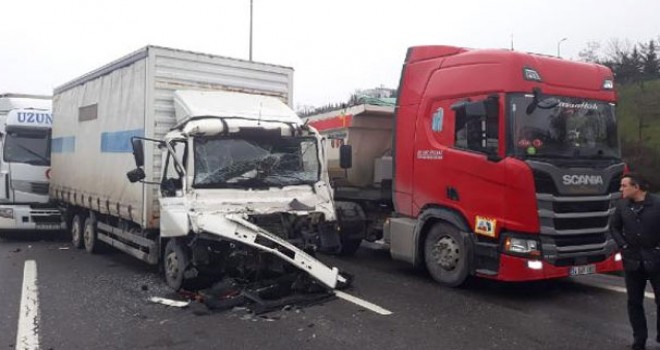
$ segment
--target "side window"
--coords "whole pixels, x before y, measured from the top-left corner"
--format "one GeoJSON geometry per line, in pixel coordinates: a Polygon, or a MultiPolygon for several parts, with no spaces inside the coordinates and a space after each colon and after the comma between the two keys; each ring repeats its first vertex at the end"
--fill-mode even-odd
{"type": "Polygon", "coordinates": [[[498,98],[494,96],[481,101],[471,102],[461,101],[451,106],[455,113],[455,147],[463,149],[491,154],[497,154],[499,142],[499,109],[498,98]]]}
{"type": "MultiPolygon", "coordinates": [[[[165,164],[163,176],[163,180],[161,184],[161,192],[164,197],[183,196],[183,184],[184,170],[180,168],[174,160],[173,155],[168,153],[165,164]]],[[[176,152],[176,158],[185,168],[187,159],[187,149],[185,141],[176,141],[172,145],[176,152]]]]}

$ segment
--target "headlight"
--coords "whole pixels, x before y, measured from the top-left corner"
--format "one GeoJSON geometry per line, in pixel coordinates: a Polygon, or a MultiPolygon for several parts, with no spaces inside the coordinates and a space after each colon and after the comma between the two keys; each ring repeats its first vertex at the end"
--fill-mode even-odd
{"type": "Polygon", "coordinates": [[[537,240],[526,239],[511,237],[506,237],[504,243],[504,248],[505,252],[512,253],[529,255],[534,256],[540,256],[540,252],[537,240]]]}
{"type": "Polygon", "coordinates": [[[13,209],[11,208],[0,208],[0,217],[5,218],[13,219],[13,209]]]}

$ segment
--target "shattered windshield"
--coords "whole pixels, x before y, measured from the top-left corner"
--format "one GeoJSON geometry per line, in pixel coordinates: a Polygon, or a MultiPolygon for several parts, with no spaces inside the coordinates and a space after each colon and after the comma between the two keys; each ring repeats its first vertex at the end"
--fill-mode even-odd
{"type": "Polygon", "coordinates": [[[50,129],[18,128],[14,127],[8,128],[6,133],[3,153],[5,162],[23,163],[40,166],[50,166],[50,129]]]}
{"type": "Polygon", "coordinates": [[[535,96],[518,94],[510,96],[511,108],[514,154],[522,158],[532,158],[537,157],[583,159],[593,158],[612,159],[620,159],[614,105],[606,102],[563,97],[544,96],[535,101],[535,96]]]}
{"type": "Polygon", "coordinates": [[[318,181],[320,168],[319,163],[316,139],[307,137],[274,137],[252,138],[209,138],[199,137],[195,139],[194,152],[195,173],[193,184],[194,188],[229,188],[278,187],[305,184],[312,184],[318,181]]]}

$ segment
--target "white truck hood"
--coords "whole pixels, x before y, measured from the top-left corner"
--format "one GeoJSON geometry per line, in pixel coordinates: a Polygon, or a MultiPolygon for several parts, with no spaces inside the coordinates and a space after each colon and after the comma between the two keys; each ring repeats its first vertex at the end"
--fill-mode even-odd
{"type": "Polygon", "coordinates": [[[243,189],[198,189],[193,192],[189,203],[193,212],[214,212],[226,214],[234,213],[239,214],[265,214],[281,212],[286,212],[299,215],[306,215],[312,212],[319,212],[324,214],[326,220],[331,221],[335,220],[335,214],[330,191],[325,182],[320,181],[313,185],[314,191],[310,185],[292,186],[281,188],[273,188],[261,190],[243,189]]]}

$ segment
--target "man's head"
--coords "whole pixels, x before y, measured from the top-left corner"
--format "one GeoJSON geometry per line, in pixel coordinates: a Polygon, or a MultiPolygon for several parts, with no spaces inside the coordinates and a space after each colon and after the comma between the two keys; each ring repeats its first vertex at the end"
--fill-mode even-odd
{"type": "Polygon", "coordinates": [[[620,186],[620,190],[622,193],[622,197],[627,199],[631,199],[636,201],[643,200],[649,188],[649,184],[638,174],[630,173],[623,176],[621,180],[620,186]]]}

